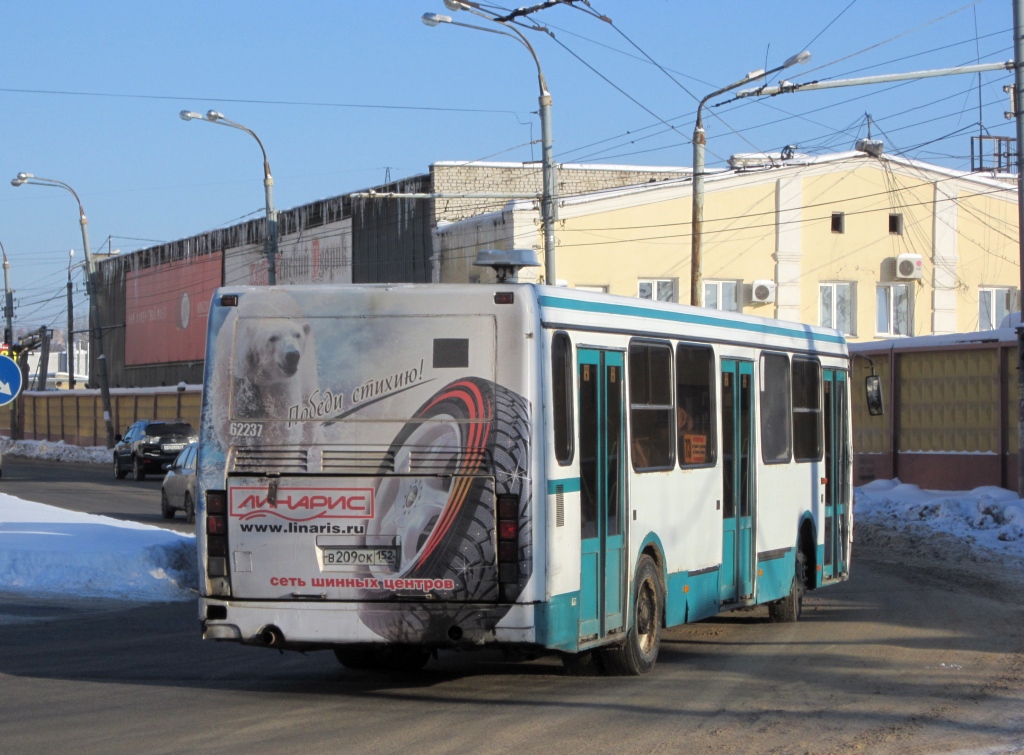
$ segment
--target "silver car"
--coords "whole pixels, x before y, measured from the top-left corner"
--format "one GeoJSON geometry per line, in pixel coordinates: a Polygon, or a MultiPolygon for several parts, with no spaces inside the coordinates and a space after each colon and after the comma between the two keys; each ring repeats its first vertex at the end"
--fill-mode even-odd
{"type": "Polygon", "coordinates": [[[164,519],[173,519],[177,510],[183,510],[187,523],[193,523],[195,519],[196,468],[198,443],[194,442],[187,445],[179,454],[173,462],[166,466],[166,474],[162,484],[161,501],[161,512],[164,519]]]}

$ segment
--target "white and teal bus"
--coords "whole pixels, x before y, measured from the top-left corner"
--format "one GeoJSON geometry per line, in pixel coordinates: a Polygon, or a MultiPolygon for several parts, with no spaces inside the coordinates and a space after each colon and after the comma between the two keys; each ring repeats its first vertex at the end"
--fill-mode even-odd
{"type": "Polygon", "coordinates": [[[215,295],[209,319],[197,510],[203,637],[285,649],[332,649],[346,667],[420,667],[436,649],[498,646],[533,653],[559,651],[570,669],[640,674],[653,668],[663,629],[763,603],[774,620],[796,621],[804,593],[848,578],[851,542],[850,364],[846,343],[837,331],[802,324],[525,283],[468,285],[383,285],[222,288],[215,295]]]}

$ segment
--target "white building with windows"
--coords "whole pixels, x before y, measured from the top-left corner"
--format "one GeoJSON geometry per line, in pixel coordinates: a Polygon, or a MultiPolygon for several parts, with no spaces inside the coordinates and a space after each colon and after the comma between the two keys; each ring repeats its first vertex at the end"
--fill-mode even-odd
{"type": "MultiPolygon", "coordinates": [[[[706,175],[702,258],[705,306],[833,327],[855,340],[986,330],[997,327],[1006,313],[1018,307],[1017,190],[1014,176],[962,172],[895,156],[846,152],[815,157],[766,155],[759,161],[747,156],[733,161],[734,168],[706,175]]],[[[560,197],[556,230],[558,283],[577,288],[689,304],[691,232],[691,178],[677,174],[634,186],[560,197]]],[[[500,210],[439,226],[434,233],[435,280],[451,282],[485,278],[491,271],[466,265],[481,248],[535,248],[544,259],[538,203],[516,200],[500,210]]],[[[522,273],[542,279],[543,267],[522,273]]]]}

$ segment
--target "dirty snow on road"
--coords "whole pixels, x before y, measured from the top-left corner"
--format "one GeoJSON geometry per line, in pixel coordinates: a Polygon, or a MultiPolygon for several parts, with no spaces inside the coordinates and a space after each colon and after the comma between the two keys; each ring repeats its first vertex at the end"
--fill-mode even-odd
{"type": "Polygon", "coordinates": [[[111,451],[103,446],[83,447],[65,444],[63,440],[57,441],[33,440],[11,440],[3,436],[0,440],[0,452],[5,455],[64,462],[97,463],[107,464],[111,461],[111,451]]]}
{"type": "Polygon", "coordinates": [[[190,599],[197,579],[194,537],[158,527],[71,511],[0,494],[0,592],[103,597],[144,601],[168,601],[190,599]]]}
{"type": "Polygon", "coordinates": [[[1000,487],[988,486],[965,492],[924,490],[915,485],[904,484],[896,480],[877,480],[855,489],[854,523],[855,541],[858,523],[866,523],[896,532],[903,531],[922,534],[928,531],[945,533],[984,549],[1024,557],[1024,502],[1014,493],[1000,487]]]}

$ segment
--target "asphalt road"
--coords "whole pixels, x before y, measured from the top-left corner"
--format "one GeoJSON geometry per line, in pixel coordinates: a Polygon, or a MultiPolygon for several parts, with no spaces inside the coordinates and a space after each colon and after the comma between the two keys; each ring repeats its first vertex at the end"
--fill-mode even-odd
{"type": "MultiPolygon", "coordinates": [[[[568,677],[554,657],[515,664],[494,651],[443,653],[420,674],[404,676],[343,670],[328,651],[303,655],[201,641],[193,602],[158,605],[0,596],[0,752],[410,752],[819,753],[1024,753],[1024,584],[1018,564],[980,559],[948,542],[878,537],[860,528],[851,582],[808,595],[803,622],[788,625],[767,623],[765,609],[741,612],[666,632],[656,670],[644,678],[568,677]]],[[[95,506],[84,499],[106,496],[105,513],[124,516],[155,501],[159,483],[117,483],[106,474],[77,481],[54,472],[51,486],[83,493],[76,505],[95,506]]],[[[2,489],[28,498],[36,483],[9,479],[6,458],[2,489]]],[[[52,465],[23,467],[46,475],[52,465]]]]}
{"type": "Polygon", "coordinates": [[[160,513],[160,493],[163,475],[150,476],[141,482],[114,479],[112,465],[76,463],[62,463],[24,458],[4,454],[0,491],[27,500],[54,505],[73,510],[166,527],[184,532],[194,532],[194,525],[186,525],[182,513],[178,511],[174,520],[164,520],[160,513]]]}

